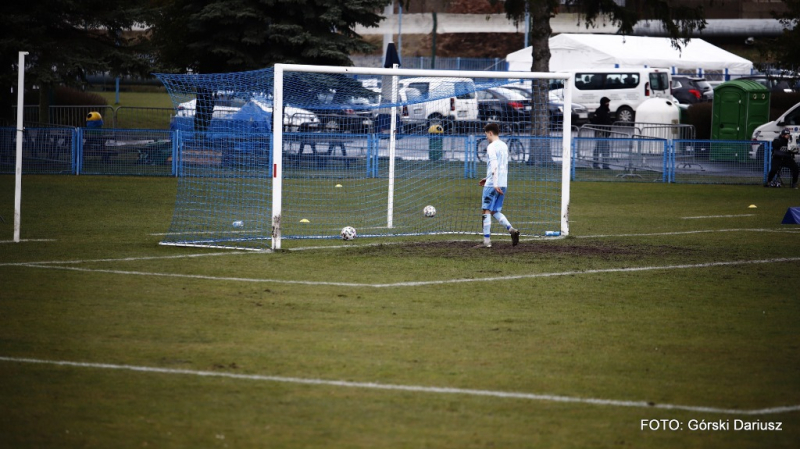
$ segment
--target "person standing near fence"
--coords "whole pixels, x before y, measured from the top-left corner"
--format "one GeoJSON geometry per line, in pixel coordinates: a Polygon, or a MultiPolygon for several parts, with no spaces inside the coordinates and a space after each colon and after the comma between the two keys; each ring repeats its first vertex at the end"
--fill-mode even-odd
{"type": "MultiPolygon", "coordinates": [[[[785,167],[789,168],[791,172],[792,178],[791,188],[797,189],[798,177],[800,174],[800,169],[794,158],[797,151],[789,151],[789,141],[791,134],[789,129],[783,129],[780,134],[772,143],[772,150],[771,169],[768,175],[767,181],[763,186],[768,187],[773,185],[773,178],[785,167]]],[[[775,185],[776,188],[781,185],[775,185]]]]}
{"type": "Polygon", "coordinates": [[[593,153],[593,168],[598,168],[609,169],[608,161],[609,157],[609,144],[608,140],[610,127],[613,123],[609,107],[610,99],[604,96],[600,100],[600,106],[595,111],[590,124],[595,125],[595,130],[594,134],[597,139],[593,153]]]}

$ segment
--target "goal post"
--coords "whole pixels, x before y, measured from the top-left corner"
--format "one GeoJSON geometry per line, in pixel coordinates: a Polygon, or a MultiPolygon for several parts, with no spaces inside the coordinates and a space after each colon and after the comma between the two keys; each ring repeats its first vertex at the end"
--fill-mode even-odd
{"type": "MultiPolygon", "coordinates": [[[[283,140],[285,76],[290,73],[336,74],[354,76],[388,76],[392,81],[390,105],[392,112],[390,116],[388,188],[387,229],[393,228],[393,196],[395,176],[395,158],[394,149],[397,138],[395,114],[398,104],[397,94],[399,77],[415,77],[427,79],[461,79],[466,78],[504,80],[510,82],[516,80],[562,80],[564,86],[568,86],[571,75],[567,73],[501,72],[429,70],[418,69],[345,67],[285,64],[275,64],[274,69],[274,85],[273,142],[274,156],[273,160],[272,219],[272,249],[281,249],[283,218],[282,212],[283,192],[283,175],[284,145],[283,140]]],[[[560,209],[559,235],[569,235],[570,180],[572,156],[570,135],[572,126],[571,113],[572,98],[570,89],[563,89],[562,119],[560,123],[561,132],[560,209]]],[[[480,132],[484,123],[478,122],[471,132],[480,132]]],[[[466,151],[465,160],[469,160],[469,150],[466,151]]],[[[502,86],[504,82],[498,82],[497,86],[502,86]]],[[[404,102],[414,102],[405,98],[404,102]]]]}
{"type": "MultiPolygon", "coordinates": [[[[572,108],[570,89],[551,97],[550,85],[571,79],[568,73],[423,70],[396,68],[340,67],[278,64],[271,68],[246,72],[211,74],[158,74],[176,107],[171,123],[178,186],[172,222],[161,244],[166,245],[259,250],[281,249],[283,239],[338,238],[343,227],[355,227],[360,238],[441,234],[480,235],[480,190],[477,182],[486,174],[486,141],[483,126],[496,122],[509,149],[508,194],[502,211],[523,236],[542,236],[552,233],[569,234],[572,108]],[[422,213],[428,204],[437,210],[433,218],[422,213]]],[[[494,222],[491,233],[507,235],[507,230],[494,222]]]]}

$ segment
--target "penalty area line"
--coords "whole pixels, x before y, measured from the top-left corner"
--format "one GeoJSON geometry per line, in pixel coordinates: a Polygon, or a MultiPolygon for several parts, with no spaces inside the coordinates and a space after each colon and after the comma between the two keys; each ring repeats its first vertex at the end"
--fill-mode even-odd
{"type": "Polygon", "coordinates": [[[707,268],[742,265],[781,263],[800,261],[799,257],[750,260],[657,266],[612,268],[575,271],[524,274],[481,278],[467,278],[424,281],[413,281],[378,284],[319,281],[232,277],[186,274],[83,268],[66,266],[35,264],[17,264],[17,266],[24,266],[33,268],[54,269],[71,271],[128,275],[181,278],[188,279],[258,283],[275,283],[312,286],[319,285],[350,287],[384,288],[411,287],[479,282],[488,282],[569,276],[611,273],[631,273],[653,271],[687,269],[707,268]]]}
{"type": "Polygon", "coordinates": [[[516,399],[549,402],[587,404],[591,405],[672,410],[737,415],[765,415],[800,411],[800,405],[794,405],[745,410],[674,404],[662,404],[645,401],[632,401],[517,392],[441,387],[375,383],[276,376],[253,374],[246,374],[151,367],[143,366],[63,361],[8,357],[0,356],[0,361],[29,364],[139,372],[154,374],[180,375],[213,378],[221,378],[294,384],[335,387],[434,394],[451,394],[508,399],[516,399]]]}

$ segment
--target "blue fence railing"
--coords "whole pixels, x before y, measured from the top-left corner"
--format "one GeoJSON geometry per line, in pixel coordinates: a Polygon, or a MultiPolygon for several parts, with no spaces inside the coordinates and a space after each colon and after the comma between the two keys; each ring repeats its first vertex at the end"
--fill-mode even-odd
{"type": "MultiPolygon", "coordinates": [[[[253,162],[269,167],[271,163],[271,135],[260,133],[257,139],[242,135],[225,136],[187,137],[193,134],[176,130],[60,128],[26,128],[23,133],[23,174],[69,174],[179,176],[183,165],[233,166],[253,162]]],[[[626,181],[709,184],[763,184],[770,167],[771,142],[744,141],[672,140],[649,138],[620,138],[574,137],[572,141],[572,180],[577,181],[626,181]]],[[[389,156],[385,135],[363,134],[287,133],[284,142],[285,163],[297,165],[308,158],[318,158],[318,166],[335,166],[338,157],[348,164],[363,157],[370,176],[375,176],[379,161],[389,156]]],[[[465,177],[482,170],[478,165],[483,163],[480,152],[487,145],[482,136],[471,135],[401,135],[396,146],[403,150],[403,157],[415,160],[463,161],[465,177]]],[[[562,143],[561,136],[554,133],[548,138],[514,135],[502,136],[510,148],[512,162],[555,168],[561,163],[562,143]]],[[[0,128],[0,173],[15,173],[16,133],[15,128],[0,128]]]]}

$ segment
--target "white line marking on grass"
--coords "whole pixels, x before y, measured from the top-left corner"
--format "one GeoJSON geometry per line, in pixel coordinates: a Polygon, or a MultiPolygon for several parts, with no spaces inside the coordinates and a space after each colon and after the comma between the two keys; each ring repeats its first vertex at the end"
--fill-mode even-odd
{"type": "Polygon", "coordinates": [[[718,215],[706,216],[702,216],[680,217],[685,220],[690,219],[698,219],[721,218],[731,218],[748,217],[755,216],[755,214],[742,214],[738,215],[718,215]]]}
{"type": "Polygon", "coordinates": [[[165,259],[173,259],[192,258],[214,256],[236,255],[255,254],[251,251],[225,251],[227,252],[205,253],[180,255],[166,256],[149,256],[137,257],[119,258],[97,259],[76,260],[56,261],[23,262],[11,263],[1,263],[0,266],[26,266],[42,264],[79,264],[84,263],[107,262],[130,261],[156,260],[165,259]]]}
{"type": "Polygon", "coordinates": [[[777,229],[755,228],[742,228],[740,229],[701,230],[689,231],[663,232],[657,233],[640,233],[618,234],[594,235],[575,236],[575,238],[603,238],[626,237],[653,236],[687,235],[694,234],[725,232],[764,232],[787,233],[792,233],[800,231],[800,229],[777,229]]]}
{"type": "Polygon", "coordinates": [[[742,265],[793,262],[800,261],[800,257],[752,260],[659,266],[616,268],[560,272],[525,274],[483,278],[470,278],[424,281],[402,282],[382,284],[355,283],[274,279],[245,278],[169,273],[98,269],[36,264],[16,264],[20,266],[25,266],[34,268],[55,269],[75,271],[127,275],[165,277],[208,280],[259,283],[275,283],[301,285],[320,285],[350,287],[390,288],[399,287],[411,287],[479,282],[491,282],[512,280],[609,273],[630,273],[663,270],[690,269],[742,265]]]}
{"type": "MultiPolygon", "coordinates": [[[[57,241],[54,239],[21,239],[19,243],[32,242],[50,242],[57,241]]],[[[0,240],[0,244],[9,243],[16,243],[18,242],[14,242],[14,240],[0,240]]]]}
{"type": "Polygon", "coordinates": [[[73,367],[129,371],[162,374],[185,375],[204,377],[212,377],[324,386],[440,394],[453,394],[514,399],[521,399],[550,402],[573,403],[625,407],[674,410],[739,415],[765,415],[800,411],[800,405],[781,406],[768,408],[744,410],[699,406],[653,403],[645,401],[630,401],[527,393],[441,387],[434,387],[331,380],[262,375],[190,370],[114,364],[43,360],[39,359],[6,357],[0,356],[0,361],[73,367]]]}

